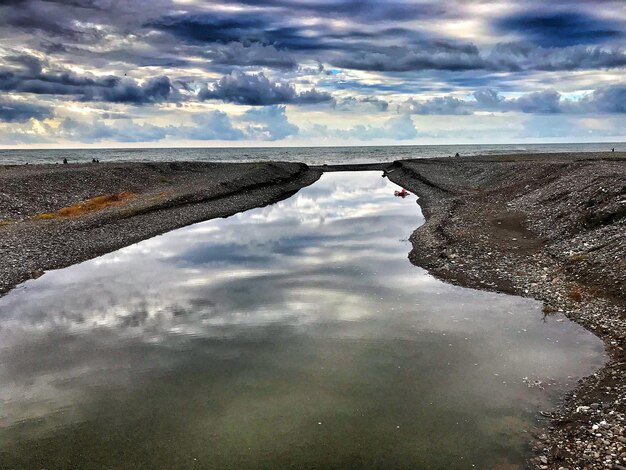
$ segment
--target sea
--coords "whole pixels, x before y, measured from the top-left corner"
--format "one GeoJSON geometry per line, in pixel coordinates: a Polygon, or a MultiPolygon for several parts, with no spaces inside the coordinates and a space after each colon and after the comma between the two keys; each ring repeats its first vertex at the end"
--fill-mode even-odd
{"type": "Polygon", "coordinates": [[[303,162],[310,165],[333,164],[349,164],[393,161],[401,159],[443,157],[452,156],[458,153],[462,156],[532,153],[585,152],[610,152],[613,147],[617,151],[626,151],[626,142],[620,143],[576,143],[530,144],[464,145],[371,146],[331,147],[265,147],[261,148],[243,147],[215,148],[180,148],[74,149],[22,149],[0,150],[0,165],[39,164],[48,164],[61,163],[65,157],[71,163],[80,163],[91,162],[94,157],[102,162],[145,162],[180,161],[211,162],[239,162],[274,161],[303,162]]]}

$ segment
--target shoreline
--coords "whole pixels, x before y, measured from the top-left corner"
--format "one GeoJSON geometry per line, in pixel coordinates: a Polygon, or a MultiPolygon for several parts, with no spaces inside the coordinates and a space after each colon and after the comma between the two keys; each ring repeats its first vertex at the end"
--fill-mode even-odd
{"type": "Polygon", "coordinates": [[[626,457],[626,226],[626,154],[563,154],[416,160],[396,162],[388,179],[417,194],[426,221],[410,238],[413,248],[409,256],[411,263],[426,269],[437,278],[461,286],[534,298],[544,303],[544,313],[560,312],[603,339],[610,361],[595,374],[582,380],[557,408],[548,413],[545,433],[534,437],[531,465],[546,469],[579,468],[623,468],[626,457]]]}
{"type": "Polygon", "coordinates": [[[308,166],[304,164],[277,162],[241,163],[124,163],[0,166],[0,296],[24,281],[39,276],[46,270],[64,268],[183,226],[268,205],[288,197],[317,180],[323,172],[387,170],[389,179],[417,194],[426,222],[411,235],[413,247],[408,259],[444,281],[471,288],[502,292],[542,300],[546,316],[557,310],[603,339],[611,360],[601,371],[585,379],[550,416],[545,435],[536,436],[534,465],[540,468],[612,468],[616,458],[626,458],[626,217],[626,153],[531,154],[404,160],[392,163],[308,166]],[[104,208],[75,217],[58,216],[58,211],[102,194],[125,194],[129,197],[104,208]]]}
{"type": "Polygon", "coordinates": [[[41,275],[44,271],[62,268],[82,262],[166,232],[209,219],[230,216],[253,208],[265,206],[286,198],[317,180],[322,173],[303,164],[274,162],[233,164],[175,163],[80,164],[60,165],[22,165],[0,169],[0,257],[3,261],[0,271],[0,296],[23,282],[41,275]],[[130,194],[128,198],[110,206],[78,216],[57,216],[58,211],[105,194],[119,195],[130,194]]]}

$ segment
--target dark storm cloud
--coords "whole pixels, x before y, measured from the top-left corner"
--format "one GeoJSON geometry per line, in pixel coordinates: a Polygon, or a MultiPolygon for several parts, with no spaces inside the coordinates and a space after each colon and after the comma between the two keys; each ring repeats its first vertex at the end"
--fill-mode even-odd
{"type": "MultiPolygon", "coordinates": [[[[619,38],[624,27],[615,21],[600,20],[583,13],[541,13],[517,14],[494,19],[495,29],[505,33],[520,30],[522,41],[499,44],[494,49],[480,48],[470,42],[451,39],[433,32],[427,34],[407,27],[406,21],[417,18],[440,19],[445,22],[444,13],[454,16],[442,3],[417,5],[406,2],[378,2],[338,0],[326,2],[288,2],[284,1],[238,2],[256,6],[254,12],[247,11],[208,13],[187,12],[159,18],[146,24],[149,28],[169,33],[186,42],[197,44],[230,44],[234,51],[224,50],[222,61],[216,53],[216,63],[247,66],[258,65],[282,67],[286,65],[276,54],[295,53],[301,58],[319,58],[335,67],[377,72],[442,71],[472,71],[568,70],[621,67],[626,63],[626,54],[618,47],[605,48],[598,45],[608,38],[619,38]],[[266,46],[272,46],[275,63],[264,61],[261,53],[258,62],[251,60],[250,52],[235,44],[255,45],[259,53],[266,46]],[[323,21],[312,24],[302,22],[299,17],[306,14],[347,20],[346,26],[338,29],[323,21]],[[360,17],[370,20],[376,18],[375,26],[358,24],[360,17]],[[525,35],[522,26],[528,20],[531,26],[525,35]],[[397,25],[381,27],[394,21],[397,25]],[[558,37],[559,48],[553,48],[558,37]]],[[[297,59],[292,55],[289,65],[297,59]]]]}
{"type": "Polygon", "coordinates": [[[501,101],[500,106],[506,111],[519,111],[524,113],[543,114],[548,114],[559,113],[563,111],[560,93],[553,90],[547,90],[539,92],[529,93],[515,99],[505,100],[501,101]]]}
{"type": "Polygon", "coordinates": [[[354,25],[344,29],[334,29],[326,22],[321,22],[315,25],[304,24],[292,10],[283,14],[257,12],[185,13],[160,18],[144,24],[146,28],[171,34],[178,39],[190,44],[221,44],[234,43],[268,45],[275,46],[277,50],[308,53],[321,53],[325,51],[348,50],[368,48],[384,39],[400,42],[418,41],[424,36],[408,28],[396,27],[371,30],[354,25]]]}
{"type": "MultiPolygon", "coordinates": [[[[188,58],[199,57],[209,59],[205,67],[219,72],[230,71],[223,67],[262,67],[294,70],[301,61],[318,59],[335,67],[378,72],[567,70],[621,67],[626,63],[626,56],[614,41],[623,37],[624,26],[616,20],[603,20],[582,10],[573,3],[561,6],[566,12],[547,10],[533,2],[528,4],[531,11],[493,18],[491,22],[496,32],[521,34],[522,39],[519,43],[499,45],[493,50],[460,40],[456,40],[431,30],[425,32],[410,22],[444,23],[461,16],[461,2],[428,2],[361,0],[291,1],[283,0],[232,0],[228,4],[242,7],[234,11],[193,3],[174,4],[171,0],[158,0],[140,6],[129,0],[91,0],[59,1],[23,0],[19,5],[8,1],[0,12],[0,25],[40,33],[38,47],[50,54],[58,54],[68,57],[77,53],[86,64],[105,66],[107,59],[143,66],[192,67],[198,64],[188,58]],[[100,44],[133,34],[132,44],[137,50],[101,48],[100,44]],[[341,27],[332,26],[331,19],[345,22],[341,27]],[[610,39],[613,46],[607,49],[603,44],[610,39]],[[315,17],[317,22],[304,21],[315,17]]],[[[613,3],[605,1],[607,10],[613,3]]]]}
{"type": "Polygon", "coordinates": [[[490,53],[482,53],[476,46],[465,44],[456,44],[442,41],[435,43],[425,43],[417,47],[403,47],[395,46],[365,50],[343,51],[329,58],[330,63],[335,67],[368,71],[391,72],[405,72],[429,70],[452,72],[473,71],[507,72],[577,70],[625,67],[626,63],[626,53],[620,49],[606,50],[599,47],[575,46],[564,48],[544,48],[525,43],[504,43],[496,45],[490,53]]]}
{"type": "Polygon", "coordinates": [[[182,39],[190,41],[209,42],[262,41],[268,39],[264,30],[267,23],[261,15],[247,14],[228,15],[224,14],[181,14],[174,16],[166,17],[147,23],[147,27],[169,32],[182,39]]]}
{"type": "Polygon", "coordinates": [[[25,122],[31,119],[41,120],[52,117],[54,113],[50,108],[42,106],[0,99],[0,122],[8,122],[12,123],[19,122],[25,122]]]}
{"type": "Polygon", "coordinates": [[[298,65],[294,56],[286,52],[282,51],[271,45],[265,45],[260,43],[238,42],[232,42],[222,45],[218,45],[204,54],[213,64],[237,66],[246,66],[266,67],[280,69],[295,69],[298,65]]]}
{"type": "Polygon", "coordinates": [[[395,46],[383,48],[372,48],[366,51],[353,51],[330,58],[330,63],[336,67],[368,71],[395,72],[400,72],[422,70],[450,70],[457,71],[482,69],[487,68],[487,63],[480,55],[478,50],[475,46],[463,44],[456,46],[450,43],[437,43],[433,44],[426,44],[414,48],[395,46]]]}
{"type": "Polygon", "coordinates": [[[554,48],[535,46],[529,43],[519,42],[503,43],[496,45],[488,57],[488,68],[495,70],[512,71],[543,71],[578,70],[626,67],[626,54],[623,50],[615,48],[607,50],[600,47],[583,45],[559,48],[554,48]]]}
{"type": "Polygon", "coordinates": [[[161,102],[176,99],[178,95],[169,78],[165,76],[151,78],[141,85],[131,80],[112,76],[104,77],[96,77],[82,76],[69,71],[53,72],[43,71],[43,63],[38,59],[32,56],[20,55],[22,56],[9,57],[8,61],[23,66],[19,70],[7,69],[0,69],[0,90],[12,92],[54,95],[68,95],[82,101],[101,101],[117,103],[144,104],[161,102]]]}
{"type": "Polygon", "coordinates": [[[431,19],[445,15],[446,11],[445,7],[442,3],[437,1],[416,3],[408,1],[400,1],[388,0],[384,2],[377,0],[334,0],[318,2],[312,1],[266,0],[239,0],[234,3],[256,7],[264,7],[277,8],[286,11],[297,9],[299,13],[332,18],[347,17],[367,22],[375,21],[379,22],[388,21],[410,21],[420,19],[431,19]]]}
{"type": "Polygon", "coordinates": [[[81,2],[53,2],[33,0],[16,3],[8,2],[4,5],[0,4],[0,25],[32,33],[42,33],[48,36],[84,43],[96,43],[102,40],[104,36],[104,31],[97,29],[92,25],[80,24],[79,18],[83,16],[89,17],[93,12],[86,13],[79,11],[84,8],[76,4],[81,2]]]}
{"type": "Polygon", "coordinates": [[[511,32],[519,33],[527,39],[543,46],[553,46],[560,47],[584,44],[595,44],[624,37],[626,25],[613,20],[604,19],[594,16],[588,12],[564,11],[556,11],[552,12],[539,10],[540,11],[524,11],[498,19],[495,24],[499,30],[506,33],[511,32]]]}
{"type": "Polygon", "coordinates": [[[594,91],[593,94],[580,101],[580,107],[586,107],[592,111],[600,113],[610,113],[615,114],[622,113],[626,113],[626,84],[620,84],[600,88],[594,91]]]}
{"type": "MultiPolygon", "coordinates": [[[[585,95],[578,99],[567,99],[555,90],[550,90],[528,93],[513,99],[506,99],[499,97],[496,104],[490,106],[483,100],[478,99],[476,94],[477,101],[487,109],[492,109],[506,111],[516,111],[534,114],[555,114],[559,113],[576,114],[621,114],[626,113],[626,84],[603,86],[590,93],[585,95]]],[[[496,103],[495,99],[492,103],[496,103]]]]}
{"type": "Polygon", "coordinates": [[[498,113],[602,115],[625,113],[626,92],[620,76],[626,66],[625,12],[622,0],[499,1],[503,8],[490,8],[492,0],[226,0],[214,3],[207,0],[150,0],[0,0],[0,92],[4,92],[0,120],[4,128],[27,128],[29,119],[40,121],[31,136],[53,135],[70,140],[158,141],[162,139],[275,140],[308,134],[287,120],[293,106],[315,105],[318,112],[373,116],[369,124],[338,133],[326,128],[331,136],[366,140],[370,138],[412,139],[422,135],[413,124],[412,115],[465,115],[477,113],[498,113]],[[77,121],[66,101],[90,102],[90,117],[98,116],[93,122],[77,121]],[[255,107],[232,118],[224,113],[203,111],[218,107],[224,102],[255,107]],[[155,125],[157,111],[182,117],[174,126],[155,125]],[[45,107],[34,101],[38,95],[46,100],[45,107]],[[176,103],[181,106],[163,108],[159,103],[176,103]],[[44,120],[51,117],[58,119],[54,124],[44,120]]]}
{"type": "Polygon", "coordinates": [[[267,15],[260,13],[241,13],[233,14],[217,13],[203,14],[183,14],[166,17],[147,23],[146,27],[170,33],[182,40],[193,43],[230,43],[234,42],[270,44],[282,49],[294,51],[319,51],[330,47],[323,38],[307,36],[302,33],[302,28],[295,26],[286,26],[286,18],[267,15]]]}
{"type": "MultiPolygon", "coordinates": [[[[487,61],[481,57],[478,47],[471,43],[439,38],[425,38],[424,34],[404,27],[377,28],[373,30],[354,25],[338,30],[333,29],[323,22],[314,26],[301,24],[289,13],[284,17],[275,14],[238,12],[237,13],[201,14],[186,13],[162,18],[145,25],[150,28],[169,33],[184,41],[194,44],[229,44],[233,51],[224,50],[225,61],[219,54],[214,54],[217,63],[240,65],[273,65],[268,61],[263,61],[263,54],[258,58],[262,61],[256,64],[249,57],[251,52],[258,52],[264,47],[272,47],[271,53],[280,68],[286,64],[276,54],[290,52],[323,58],[336,67],[376,71],[408,71],[425,69],[462,70],[485,68],[487,61]],[[253,45],[257,49],[248,51],[234,44],[253,45]],[[385,42],[404,45],[380,47],[385,42]]],[[[351,11],[351,2],[335,2],[324,6],[323,10],[332,9],[351,11]]]]}
{"type": "Polygon", "coordinates": [[[335,30],[328,26],[327,22],[322,22],[314,26],[302,23],[301,18],[312,17],[348,20],[352,23],[361,21],[383,25],[389,22],[404,22],[419,19],[433,19],[444,14],[445,10],[440,3],[382,2],[375,0],[342,0],[318,2],[259,1],[232,1],[231,3],[255,7],[252,13],[248,8],[235,12],[186,12],[155,19],[145,24],[146,27],[169,32],[186,41],[212,43],[243,42],[248,41],[276,45],[287,50],[318,51],[340,47],[342,44],[333,44],[333,40],[347,39],[352,40],[365,39],[375,41],[385,37],[401,37],[406,40],[417,36],[414,30],[398,26],[373,30],[353,25],[346,30],[335,30]],[[314,35],[308,34],[312,28],[319,34],[314,35]]]}
{"type": "Polygon", "coordinates": [[[205,88],[198,93],[198,100],[219,100],[236,104],[257,106],[281,104],[315,104],[333,101],[331,94],[320,92],[315,89],[299,92],[290,84],[272,81],[263,74],[248,74],[238,71],[224,76],[210,88],[205,88]]]}

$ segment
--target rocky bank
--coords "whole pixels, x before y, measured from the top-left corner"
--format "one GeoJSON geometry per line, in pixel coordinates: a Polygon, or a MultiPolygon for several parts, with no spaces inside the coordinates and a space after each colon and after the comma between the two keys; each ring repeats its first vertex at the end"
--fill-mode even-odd
{"type": "Polygon", "coordinates": [[[153,236],[190,224],[217,217],[226,217],[245,210],[266,205],[287,197],[317,180],[322,173],[303,164],[272,162],[239,164],[213,163],[133,163],[0,166],[0,295],[27,279],[39,276],[46,270],[62,268],[115,250],[153,236]],[[81,214],[64,216],[63,208],[78,207],[93,197],[114,195],[112,203],[81,214]]]}
{"type": "Polygon", "coordinates": [[[387,170],[390,180],[416,193],[427,221],[411,237],[413,248],[409,256],[412,262],[429,270],[434,276],[459,285],[532,297],[543,301],[546,316],[558,310],[604,339],[611,360],[603,370],[583,380],[558,409],[545,414],[546,430],[535,437],[533,467],[561,469],[626,469],[626,201],[626,154],[553,154],[407,160],[392,164],[307,167],[303,164],[281,163],[220,164],[202,163],[138,163],[0,166],[0,294],[47,270],[68,266],[177,228],[214,217],[224,217],[283,199],[317,180],[324,171],[387,170]],[[115,195],[111,202],[77,215],[63,213],[64,208],[83,208],[84,202],[103,195],[115,195]]]}
{"type": "Polygon", "coordinates": [[[626,155],[584,153],[429,159],[396,162],[389,175],[389,179],[417,194],[427,222],[411,236],[413,247],[409,257],[413,263],[427,269],[437,277],[459,285],[536,298],[544,302],[544,313],[562,312],[603,339],[611,360],[601,371],[585,379],[557,410],[545,414],[549,419],[545,432],[538,435],[534,444],[536,455],[530,464],[539,468],[572,469],[626,469],[626,252],[626,155]]]}

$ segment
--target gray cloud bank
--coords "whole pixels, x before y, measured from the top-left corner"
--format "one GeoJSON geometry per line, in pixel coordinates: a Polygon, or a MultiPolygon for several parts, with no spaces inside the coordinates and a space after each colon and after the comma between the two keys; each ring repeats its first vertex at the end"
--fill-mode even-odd
{"type": "Polygon", "coordinates": [[[41,120],[52,117],[54,112],[48,107],[0,99],[0,122],[7,122],[12,123],[16,122],[20,123],[29,121],[30,119],[41,120]]]}
{"type": "Polygon", "coordinates": [[[462,99],[450,96],[423,100],[410,99],[399,106],[398,111],[404,113],[422,115],[470,115],[477,111],[508,112],[516,112],[538,114],[555,114],[559,113],[576,114],[615,114],[626,113],[626,85],[612,85],[600,88],[577,99],[567,99],[555,90],[549,90],[524,94],[516,98],[505,98],[493,89],[482,89],[473,93],[472,98],[462,99]]]}
{"type": "Polygon", "coordinates": [[[609,117],[626,113],[626,81],[622,78],[626,63],[626,6],[622,0],[560,0],[556,2],[529,0],[522,4],[503,0],[505,8],[492,8],[492,0],[297,0],[227,0],[223,2],[156,0],[141,2],[130,0],[0,0],[0,124],[15,131],[17,140],[45,139],[40,132],[24,131],[31,121],[56,120],[40,127],[48,132],[49,138],[93,142],[113,139],[125,142],[163,140],[279,140],[296,136],[322,137],[323,132],[338,139],[414,139],[423,135],[415,129],[410,116],[447,115],[466,116],[482,113],[507,113],[609,117]],[[355,125],[341,130],[324,120],[334,112],[336,119],[366,115],[378,123],[355,125]],[[289,121],[292,112],[312,116],[306,131],[289,121]],[[87,102],[90,116],[81,122],[67,109],[87,102]],[[158,113],[178,111],[176,125],[159,125],[158,113]],[[232,117],[223,112],[233,105],[245,107],[232,117]]]}
{"type": "Polygon", "coordinates": [[[206,88],[201,90],[198,95],[199,100],[218,100],[238,104],[258,106],[281,104],[315,104],[333,101],[330,94],[313,89],[307,91],[297,92],[293,86],[287,83],[270,81],[263,73],[256,75],[248,75],[239,71],[234,72],[221,78],[212,88],[206,88]]]}
{"type": "Polygon", "coordinates": [[[23,55],[7,58],[12,63],[18,65],[17,69],[4,67],[0,69],[0,91],[10,92],[68,96],[83,101],[102,101],[116,103],[145,104],[166,101],[176,99],[177,93],[167,76],[159,76],[150,78],[140,85],[132,80],[111,76],[99,77],[87,75],[82,75],[69,71],[52,72],[43,70],[44,63],[34,56],[23,55]]]}

